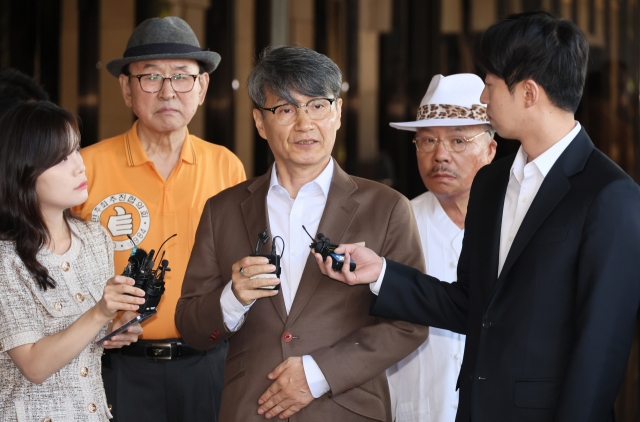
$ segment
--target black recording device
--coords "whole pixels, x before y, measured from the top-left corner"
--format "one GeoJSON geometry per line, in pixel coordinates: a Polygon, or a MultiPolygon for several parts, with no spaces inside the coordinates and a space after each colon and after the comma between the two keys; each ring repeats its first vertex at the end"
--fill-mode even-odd
{"type": "MultiPolygon", "coordinates": [[[[130,321],[107,335],[97,342],[99,346],[114,336],[122,332],[135,323],[140,323],[157,313],[157,307],[164,292],[165,292],[164,282],[165,272],[170,271],[168,260],[164,259],[165,254],[163,251],[157,266],[154,258],[155,252],[152,248],[148,254],[144,249],[138,248],[131,237],[127,236],[134,245],[134,247],[128,259],[128,263],[121,275],[134,279],[134,286],[144,291],[144,303],[139,305],[137,312],[140,314],[130,321]]],[[[174,234],[165,240],[158,251],[158,255],[167,241],[178,234],[174,234]]]]}
{"type": "MultiPolygon", "coordinates": [[[[284,240],[279,236],[274,237],[272,243],[271,252],[269,255],[261,254],[263,248],[270,238],[268,234],[268,229],[265,229],[262,233],[258,234],[258,240],[256,244],[254,254],[249,256],[258,256],[267,258],[269,260],[268,264],[273,264],[276,268],[275,272],[264,274],[259,274],[250,278],[280,278],[281,271],[281,267],[280,263],[283,255],[278,255],[276,249],[276,239],[280,239],[282,242],[282,254],[284,251],[284,240]]],[[[280,290],[280,283],[274,286],[267,286],[261,287],[261,289],[274,290],[280,290]]]]}
{"type": "MultiPolygon", "coordinates": [[[[310,246],[316,253],[320,253],[325,262],[327,257],[331,257],[332,261],[332,269],[335,271],[342,271],[344,260],[344,254],[336,254],[334,251],[339,245],[331,243],[329,238],[325,237],[322,233],[317,233],[317,241],[312,237],[303,225],[302,227],[312,240],[310,246]]],[[[355,271],[356,265],[354,261],[350,259],[350,271],[355,271]]]]}

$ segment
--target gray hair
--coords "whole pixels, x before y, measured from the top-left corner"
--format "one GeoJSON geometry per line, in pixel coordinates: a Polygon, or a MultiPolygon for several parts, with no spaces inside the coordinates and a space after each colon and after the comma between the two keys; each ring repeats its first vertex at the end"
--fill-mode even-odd
{"type": "Polygon", "coordinates": [[[283,46],[274,48],[269,46],[262,52],[248,78],[248,94],[256,107],[264,107],[266,100],[266,94],[267,90],[290,103],[297,103],[290,93],[295,92],[308,97],[321,97],[331,95],[335,98],[339,96],[342,83],[342,73],[336,64],[326,56],[310,49],[298,46],[283,46]]]}

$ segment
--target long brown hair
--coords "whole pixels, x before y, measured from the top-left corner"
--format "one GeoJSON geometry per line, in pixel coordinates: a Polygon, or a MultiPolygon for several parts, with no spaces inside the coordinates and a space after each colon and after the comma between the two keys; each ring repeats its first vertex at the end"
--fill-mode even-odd
{"type": "MultiPolygon", "coordinates": [[[[0,240],[10,241],[14,242],[19,257],[42,289],[55,288],[56,284],[46,268],[36,258],[38,251],[50,241],[50,234],[43,217],[36,191],[36,181],[43,172],[57,164],[70,154],[75,147],[70,142],[70,136],[79,139],[78,121],[72,113],[46,101],[38,101],[19,104],[11,109],[0,118],[0,240]]],[[[69,219],[77,219],[68,208],[64,213],[64,220],[68,225],[69,219]]]]}

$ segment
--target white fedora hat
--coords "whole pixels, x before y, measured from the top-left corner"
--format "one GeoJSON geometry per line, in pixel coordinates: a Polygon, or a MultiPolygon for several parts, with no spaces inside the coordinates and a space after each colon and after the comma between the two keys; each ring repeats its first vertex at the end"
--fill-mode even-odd
{"type": "Polygon", "coordinates": [[[433,77],[418,110],[416,121],[391,123],[389,125],[397,129],[415,131],[420,127],[441,126],[462,126],[482,124],[490,124],[487,117],[485,105],[480,103],[480,97],[485,85],[481,78],[473,74],[455,74],[449,76],[437,75],[433,77]]]}

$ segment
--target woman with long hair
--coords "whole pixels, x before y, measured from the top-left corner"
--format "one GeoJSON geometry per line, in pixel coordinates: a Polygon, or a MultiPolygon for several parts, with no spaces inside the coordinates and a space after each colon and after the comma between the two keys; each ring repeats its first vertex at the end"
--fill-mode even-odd
{"type": "MultiPolygon", "coordinates": [[[[132,278],[113,276],[113,242],[99,223],[85,222],[72,215],[70,208],[84,202],[87,197],[87,182],[84,165],[79,152],[79,132],[76,118],[67,111],[47,102],[22,103],[8,111],[0,120],[0,421],[107,421],[111,416],[106,402],[101,376],[101,348],[94,341],[135,316],[134,312],[143,301],[144,292],[134,287],[132,278]],[[120,311],[126,311],[118,321],[112,322],[120,311]]],[[[120,347],[136,340],[142,329],[135,326],[105,343],[104,347],[120,347]]]]}

